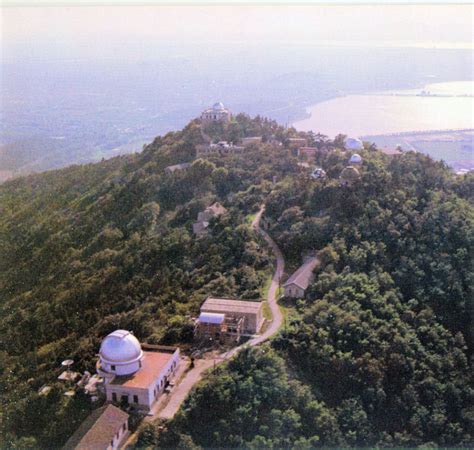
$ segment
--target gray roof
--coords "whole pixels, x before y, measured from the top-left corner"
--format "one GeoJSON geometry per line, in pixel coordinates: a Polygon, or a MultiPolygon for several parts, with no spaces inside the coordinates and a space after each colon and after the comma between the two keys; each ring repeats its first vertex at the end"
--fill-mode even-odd
{"type": "Polygon", "coordinates": [[[218,313],[201,312],[198,320],[199,320],[200,323],[221,324],[225,319],[225,314],[219,313],[218,313]]]}
{"type": "Polygon", "coordinates": [[[208,297],[204,303],[201,307],[201,312],[219,312],[250,313],[248,312],[257,313],[262,307],[262,302],[260,302],[249,300],[241,300],[225,298],[218,298],[208,297]]]}
{"type": "Polygon", "coordinates": [[[165,171],[166,170],[172,172],[177,171],[175,170],[180,170],[188,168],[191,166],[191,163],[182,163],[174,165],[173,165],[166,167],[165,171]]]}
{"type": "Polygon", "coordinates": [[[113,438],[127,420],[128,421],[129,415],[120,409],[114,406],[109,404],[93,411],[82,423],[73,435],[69,439],[64,446],[63,450],[81,449],[84,450],[106,450],[113,438]]]}
{"type": "Polygon", "coordinates": [[[224,214],[226,212],[226,208],[222,206],[219,202],[215,202],[215,203],[209,206],[204,210],[207,212],[209,212],[216,216],[224,214]]]}
{"type": "Polygon", "coordinates": [[[318,258],[314,257],[307,261],[294,272],[287,281],[282,285],[285,287],[289,285],[294,284],[303,289],[306,289],[310,283],[314,268],[316,267],[319,262],[318,258]]]}

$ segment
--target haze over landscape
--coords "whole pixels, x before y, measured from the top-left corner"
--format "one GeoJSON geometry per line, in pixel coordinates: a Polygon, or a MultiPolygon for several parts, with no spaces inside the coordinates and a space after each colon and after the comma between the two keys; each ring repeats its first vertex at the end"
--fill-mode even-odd
{"type": "Polygon", "coordinates": [[[473,5],[406,5],[242,4],[65,5],[15,6],[1,8],[0,133],[0,449],[100,450],[390,448],[474,448],[474,322],[473,5]]]}
{"type": "MultiPolygon", "coordinates": [[[[332,123],[330,127],[320,121],[316,109],[313,120],[298,122],[309,115],[308,107],[336,97],[397,89],[423,89],[428,84],[452,81],[469,81],[473,79],[473,62],[471,6],[465,5],[454,8],[447,5],[387,6],[277,6],[224,5],[210,7],[181,5],[176,7],[165,6],[9,7],[2,9],[3,26],[2,39],[0,169],[2,176],[60,167],[73,163],[95,161],[122,153],[137,151],[158,134],[181,127],[215,101],[221,100],[233,111],[273,118],[283,124],[308,124],[316,132],[372,135],[381,133],[375,119],[382,107],[378,97],[366,97],[344,109],[353,112],[350,123],[340,124],[324,111],[323,116],[332,123]]],[[[462,105],[451,103],[440,107],[445,113],[426,126],[437,129],[446,121],[442,129],[472,127],[472,89],[471,96],[461,100],[462,105]]],[[[394,131],[418,131],[418,123],[398,129],[395,124],[408,115],[400,108],[391,112],[394,124],[386,123],[384,129],[394,131]]],[[[377,120],[387,122],[391,118],[382,116],[377,120]]]]}

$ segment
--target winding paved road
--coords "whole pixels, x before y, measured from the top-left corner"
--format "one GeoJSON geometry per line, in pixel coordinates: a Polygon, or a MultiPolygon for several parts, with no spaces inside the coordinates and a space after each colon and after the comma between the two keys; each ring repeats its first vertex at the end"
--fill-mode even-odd
{"type": "Polygon", "coordinates": [[[196,360],[194,368],[188,371],[184,377],[174,389],[170,395],[167,405],[157,414],[156,418],[169,420],[174,416],[189,393],[194,385],[201,380],[204,372],[215,365],[229,359],[247,346],[255,346],[265,341],[278,331],[283,322],[283,316],[277,303],[277,298],[279,283],[284,270],[284,259],[280,250],[276,244],[266,232],[259,226],[261,217],[264,211],[264,206],[262,206],[251,224],[252,228],[261,234],[272,250],[276,260],[276,268],[267,295],[267,299],[272,315],[272,321],[263,333],[253,338],[247,342],[227,352],[219,354],[215,359],[205,360],[196,360]]]}

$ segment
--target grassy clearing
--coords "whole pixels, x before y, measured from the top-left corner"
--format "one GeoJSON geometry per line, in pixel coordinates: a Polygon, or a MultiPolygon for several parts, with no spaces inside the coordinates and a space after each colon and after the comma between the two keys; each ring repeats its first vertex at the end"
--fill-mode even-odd
{"type": "Polygon", "coordinates": [[[270,273],[266,278],[260,290],[260,295],[261,297],[266,299],[267,297],[268,291],[270,287],[273,275],[273,273],[270,273]]]}
{"type": "Polygon", "coordinates": [[[257,211],[256,213],[250,214],[246,216],[245,220],[248,225],[251,225],[257,214],[257,211]]]}
{"type": "Polygon", "coordinates": [[[272,319],[272,315],[271,310],[267,301],[266,300],[263,304],[263,317],[269,321],[273,320],[272,319]]]}

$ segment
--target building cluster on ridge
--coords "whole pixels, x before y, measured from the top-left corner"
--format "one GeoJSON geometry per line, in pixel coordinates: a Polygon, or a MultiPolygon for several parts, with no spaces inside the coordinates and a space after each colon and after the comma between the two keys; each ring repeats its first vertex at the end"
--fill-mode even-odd
{"type": "MultiPolygon", "coordinates": [[[[106,404],[92,412],[66,443],[64,449],[117,449],[122,447],[130,433],[128,422],[130,411],[136,411],[151,415],[155,413],[163,396],[171,391],[184,369],[179,348],[141,343],[130,331],[118,329],[105,336],[100,346],[95,376],[86,371],[76,385],[95,401],[102,395],[105,399],[106,404]]],[[[193,320],[195,343],[200,346],[235,345],[244,337],[250,337],[260,333],[264,328],[263,301],[258,301],[208,296],[201,306],[199,316],[193,320]]],[[[314,277],[314,271],[320,262],[315,254],[305,258],[302,265],[283,283],[284,296],[290,298],[303,298],[314,277]]],[[[224,141],[198,146],[196,157],[210,155],[224,155],[242,152],[262,142],[262,136],[243,137],[238,145],[224,141]]],[[[307,160],[314,159],[321,150],[310,146],[304,137],[290,137],[287,146],[300,158],[299,167],[311,170],[311,179],[324,179],[327,173],[320,167],[311,167],[307,160]]],[[[341,186],[351,186],[361,177],[360,168],[363,163],[362,157],[356,152],[364,148],[360,139],[348,138],[345,142],[346,149],[353,152],[339,178],[341,186]]],[[[209,223],[227,213],[226,208],[217,201],[199,212],[192,231],[198,237],[208,236],[209,223]]],[[[227,123],[232,120],[232,113],[220,102],[202,112],[201,119],[203,125],[221,121],[227,123]]],[[[65,360],[62,365],[68,367],[58,378],[67,383],[74,383],[80,374],[69,370],[73,360],[65,360]]],[[[188,162],[169,166],[164,171],[171,176],[176,172],[188,169],[192,164],[188,162]]],[[[47,395],[51,387],[43,386],[39,395],[47,395]]],[[[283,144],[274,139],[270,143],[276,147],[283,144]]],[[[65,393],[75,395],[72,390],[65,393]]]]}

